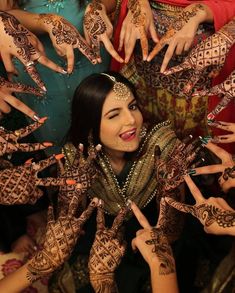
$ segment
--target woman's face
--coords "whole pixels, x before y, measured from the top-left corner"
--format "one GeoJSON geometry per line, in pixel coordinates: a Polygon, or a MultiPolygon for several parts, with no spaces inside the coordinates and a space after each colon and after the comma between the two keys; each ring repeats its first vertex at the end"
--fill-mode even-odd
{"type": "Polygon", "coordinates": [[[131,93],[127,100],[119,100],[115,93],[111,91],[106,98],[103,106],[101,119],[100,132],[100,139],[107,153],[111,154],[113,153],[117,154],[117,152],[122,155],[126,152],[131,152],[135,151],[139,147],[140,139],[140,132],[143,122],[143,118],[136,101],[132,93],[131,93]]]}

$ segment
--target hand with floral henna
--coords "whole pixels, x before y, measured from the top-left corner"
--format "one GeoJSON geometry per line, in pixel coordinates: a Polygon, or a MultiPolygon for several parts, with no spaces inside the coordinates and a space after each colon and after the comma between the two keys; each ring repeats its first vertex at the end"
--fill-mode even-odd
{"type": "Polygon", "coordinates": [[[10,74],[18,74],[13,64],[12,60],[12,56],[13,56],[20,60],[24,65],[26,70],[31,77],[40,88],[45,92],[46,88],[37,71],[35,66],[34,61],[36,61],[51,69],[61,73],[64,73],[63,69],[47,58],[45,55],[44,49],[37,37],[26,28],[12,15],[5,12],[0,12],[0,28],[1,42],[0,40],[1,47],[0,51],[2,60],[4,64],[6,71],[10,74]]]}
{"type": "Polygon", "coordinates": [[[5,129],[2,127],[0,127],[0,156],[18,151],[26,152],[30,152],[44,149],[53,145],[49,142],[39,143],[20,143],[17,141],[28,135],[40,127],[46,121],[47,117],[43,117],[45,118],[42,118],[36,122],[25,127],[14,131],[9,131],[5,129]]]}
{"type": "Polygon", "coordinates": [[[119,55],[114,48],[110,40],[113,34],[113,27],[107,14],[106,8],[104,4],[103,5],[101,0],[94,0],[89,4],[87,5],[86,10],[84,16],[84,20],[83,24],[85,37],[89,45],[91,45],[94,52],[97,56],[99,58],[99,62],[101,62],[100,50],[100,46],[101,42],[102,42],[106,49],[112,57],[118,61],[118,62],[123,63],[124,61],[119,55]]]}
{"type": "Polygon", "coordinates": [[[170,191],[179,186],[184,180],[184,175],[186,174],[189,167],[195,159],[198,151],[200,150],[201,144],[198,139],[192,142],[193,143],[188,143],[188,139],[192,139],[187,137],[187,142],[185,139],[185,143],[178,140],[170,156],[165,160],[160,159],[160,149],[156,146],[155,158],[156,164],[155,162],[155,166],[156,177],[158,182],[161,187],[162,192],[170,191]]]}
{"type": "Polygon", "coordinates": [[[134,202],[132,202],[131,206],[132,210],[138,221],[142,227],[142,230],[137,231],[136,236],[132,241],[132,246],[133,250],[139,250],[143,257],[150,267],[152,288],[152,293],[159,293],[157,292],[166,293],[170,292],[173,293],[177,293],[178,291],[177,279],[176,275],[175,262],[171,247],[165,233],[165,228],[161,227],[167,216],[164,211],[166,206],[165,200],[162,197],[160,204],[160,212],[158,222],[156,226],[154,227],[151,226],[148,221],[134,202]]]}
{"type": "Polygon", "coordinates": [[[99,205],[97,213],[97,230],[94,242],[91,249],[90,254],[88,265],[91,283],[96,293],[117,293],[118,289],[116,285],[115,278],[114,274],[116,269],[120,263],[123,256],[124,256],[126,244],[123,240],[122,234],[120,228],[127,212],[129,211],[129,206],[121,209],[119,213],[115,219],[111,228],[109,229],[105,227],[105,222],[103,209],[99,205]]]}
{"type": "Polygon", "coordinates": [[[210,96],[217,95],[221,95],[223,96],[221,100],[215,107],[207,116],[208,124],[210,124],[216,117],[220,112],[224,110],[233,99],[235,99],[235,69],[225,80],[225,81],[209,89],[205,90],[198,91],[192,95],[202,96],[206,96],[206,95],[210,96]]]}
{"type": "Polygon", "coordinates": [[[91,63],[96,64],[97,62],[97,56],[89,46],[84,38],[80,34],[76,28],[68,21],[60,15],[50,14],[39,14],[38,21],[40,27],[44,29],[48,33],[50,37],[54,47],[58,55],[67,58],[67,73],[72,73],[74,65],[74,49],[76,48],[89,59],[91,63]]]}
{"type": "MultiPolygon", "coordinates": [[[[60,161],[59,168],[59,178],[69,178],[73,179],[76,183],[75,185],[64,185],[60,186],[58,200],[58,206],[60,210],[61,206],[63,208],[68,205],[72,198],[75,196],[79,199],[79,203],[82,199],[81,196],[85,194],[87,190],[91,185],[93,181],[97,174],[97,171],[94,164],[94,160],[96,157],[97,153],[101,149],[101,145],[97,145],[94,149],[89,148],[88,152],[88,156],[85,160],[83,153],[84,148],[80,143],[72,165],[68,164],[64,167],[60,161]]],[[[64,154],[66,157],[66,149],[64,149],[64,154]]]]}
{"type": "Polygon", "coordinates": [[[124,46],[125,52],[125,63],[128,63],[133,52],[137,39],[140,39],[140,42],[142,50],[143,60],[146,60],[148,56],[148,34],[156,44],[158,41],[158,37],[155,29],[153,17],[149,2],[150,1],[144,0],[128,0],[128,12],[126,17],[123,22],[120,34],[119,45],[119,52],[124,46]]]}
{"type": "Polygon", "coordinates": [[[166,33],[160,40],[158,44],[157,44],[149,55],[147,61],[151,61],[155,55],[157,55],[162,48],[168,45],[161,68],[160,72],[163,73],[167,67],[168,64],[174,53],[178,55],[182,54],[184,51],[188,51],[192,44],[197,30],[200,23],[204,21],[212,21],[213,19],[212,14],[206,5],[197,3],[198,4],[193,4],[188,6],[182,11],[178,17],[178,20],[175,21],[166,33]]]}
{"type": "Polygon", "coordinates": [[[233,19],[216,33],[204,40],[194,47],[185,59],[183,63],[177,66],[171,68],[165,71],[166,66],[162,72],[167,75],[171,74],[185,70],[193,69],[194,73],[193,77],[185,87],[185,92],[190,92],[199,79],[202,73],[207,67],[212,66],[214,68],[210,74],[212,77],[218,74],[220,70],[223,66],[230,49],[235,42],[235,32],[234,34],[235,19],[233,19]]]}
{"type": "Polygon", "coordinates": [[[218,235],[231,235],[235,236],[235,211],[228,205],[224,199],[211,197],[209,199],[205,199],[198,188],[189,176],[185,176],[185,180],[196,202],[193,206],[185,204],[178,202],[171,198],[165,198],[166,202],[173,207],[183,212],[192,214],[195,217],[203,224],[205,232],[218,235]]]}
{"type": "Polygon", "coordinates": [[[2,77],[0,77],[0,112],[5,113],[9,113],[11,110],[11,106],[15,108],[31,118],[32,119],[36,121],[39,120],[39,119],[36,113],[30,108],[28,106],[12,95],[13,91],[15,93],[27,93],[39,96],[41,96],[44,92],[36,88],[34,88],[30,86],[18,83],[13,83],[6,80],[2,77]]]}
{"type": "Polygon", "coordinates": [[[216,145],[211,142],[209,142],[204,146],[208,149],[218,157],[221,161],[221,163],[213,165],[205,166],[196,168],[190,172],[192,175],[209,174],[218,173],[222,173],[218,180],[219,183],[221,188],[224,192],[228,192],[229,188],[235,187],[235,163],[231,154],[226,151],[222,148],[216,145]]]}
{"type": "Polygon", "coordinates": [[[54,178],[50,177],[44,178],[38,178],[37,174],[46,168],[55,163],[64,156],[60,154],[58,155],[52,156],[49,158],[41,161],[37,163],[32,163],[32,160],[28,160],[24,165],[14,167],[1,170],[0,173],[0,203],[4,205],[21,204],[29,203],[30,204],[34,204],[43,194],[42,190],[37,187],[40,186],[50,186],[71,185],[76,183],[73,179],[65,178],[54,178]]]}
{"type": "Polygon", "coordinates": [[[221,129],[232,133],[226,134],[224,135],[214,136],[212,140],[213,143],[231,143],[235,142],[235,123],[233,123],[222,121],[214,121],[208,125],[221,129]]]}

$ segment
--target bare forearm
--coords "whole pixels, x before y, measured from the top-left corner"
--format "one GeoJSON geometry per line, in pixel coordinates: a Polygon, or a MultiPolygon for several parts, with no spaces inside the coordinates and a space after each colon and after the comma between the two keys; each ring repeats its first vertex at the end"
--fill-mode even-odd
{"type": "Polygon", "coordinates": [[[166,293],[170,292],[173,293],[177,293],[179,292],[178,288],[177,279],[176,273],[164,274],[160,274],[159,269],[159,264],[157,263],[155,263],[150,266],[151,276],[152,291],[153,293],[157,293],[161,292],[162,293],[166,293]]]}
{"type": "Polygon", "coordinates": [[[14,272],[8,275],[2,279],[0,281],[0,292],[9,293],[16,293],[20,292],[26,288],[31,284],[27,277],[28,272],[27,265],[27,263],[20,268],[14,272]]]}

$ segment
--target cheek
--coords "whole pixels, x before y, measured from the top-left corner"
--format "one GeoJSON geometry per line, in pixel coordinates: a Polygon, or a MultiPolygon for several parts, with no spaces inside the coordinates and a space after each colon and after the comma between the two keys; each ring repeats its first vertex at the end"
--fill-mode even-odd
{"type": "Polygon", "coordinates": [[[100,140],[102,144],[103,142],[103,144],[108,142],[108,141],[112,140],[112,138],[115,134],[115,130],[113,126],[106,123],[101,123],[100,132],[100,140]]]}

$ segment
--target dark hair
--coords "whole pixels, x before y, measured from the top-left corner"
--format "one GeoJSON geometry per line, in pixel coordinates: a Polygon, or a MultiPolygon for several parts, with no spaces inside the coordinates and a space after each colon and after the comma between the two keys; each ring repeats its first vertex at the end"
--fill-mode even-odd
{"type": "MultiPolygon", "coordinates": [[[[83,143],[85,154],[89,143],[88,140],[89,135],[92,135],[92,140],[95,146],[100,142],[99,134],[100,136],[100,123],[101,119],[102,109],[105,99],[110,92],[113,88],[114,82],[107,76],[103,74],[92,74],[83,80],[76,89],[73,97],[71,113],[71,125],[67,136],[68,141],[72,142],[75,147],[77,147],[79,143],[83,143]]],[[[115,77],[116,81],[124,83],[130,90],[133,94],[137,100],[136,92],[134,87],[128,80],[118,73],[110,71],[105,73],[111,76],[115,77]]]]}

